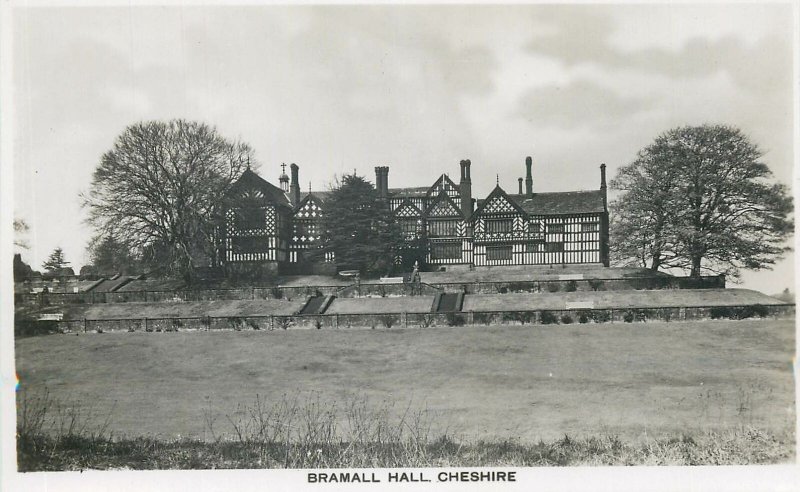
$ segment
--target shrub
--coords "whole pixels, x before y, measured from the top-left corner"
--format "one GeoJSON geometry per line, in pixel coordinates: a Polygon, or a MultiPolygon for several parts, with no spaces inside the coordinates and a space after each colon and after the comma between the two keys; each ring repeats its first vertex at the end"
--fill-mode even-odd
{"type": "Polygon", "coordinates": [[[558,324],[558,318],[553,312],[549,311],[542,311],[540,316],[541,324],[558,324]]]}
{"type": "Polygon", "coordinates": [[[488,326],[491,322],[493,317],[491,313],[485,313],[479,312],[477,313],[473,313],[473,322],[476,324],[483,324],[488,326]]]}
{"type": "Polygon", "coordinates": [[[507,292],[509,291],[508,287],[504,286],[502,286],[498,288],[498,293],[503,294],[509,293],[507,292]]]}
{"type": "Polygon", "coordinates": [[[579,323],[584,324],[588,323],[590,319],[590,312],[586,310],[579,311],[578,318],[579,323]]]}
{"type": "Polygon", "coordinates": [[[571,280],[566,284],[565,288],[565,292],[575,292],[577,289],[577,284],[575,280],[571,280]]]}
{"type": "Polygon", "coordinates": [[[592,310],[591,315],[593,322],[598,323],[602,323],[611,321],[611,313],[606,310],[592,310]]]}
{"type": "Polygon", "coordinates": [[[397,320],[396,320],[395,316],[391,315],[383,315],[379,317],[379,320],[382,326],[388,329],[392,328],[395,324],[397,320]]]}
{"type": "Polygon", "coordinates": [[[737,315],[737,319],[744,319],[753,317],[757,316],[761,318],[766,318],[769,314],[769,310],[766,306],[758,304],[750,305],[744,306],[738,309],[737,315]]]}
{"type": "Polygon", "coordinates": [[[286,330],[293,325],[293,318],[288,316],[275,316],[274,319],[275,326],[281,329],[286,330]]]}
{"type": "Polygon", "coordinates": [[[529,282],[513,282],[508,284],[508,291],[513,292],[531,292],[533,285],[529,282]]]}
{"type": "Polygon", "coordinates": [[[724,318],[738,320],[745,319],[757,316],[763,318],[769,316],[769,311],[766,306],[757,304],[755,305],[751,305],[735,307],[727,306],[717,306],[711,308],[710,313],[712,319],[722,319],[724,318]]]}
{"type": "Polygon", "coordinates": [[[634,321],[641,322],[646,322],[647,317],[644,310],[635,310],[629,309],[624,313],[623,318],[624,322],[630,323],[634,321]]]}
{"type": "Polygon", "coordinates": [[[554,293],[560,291],[560,285],[558,282],[552,281],[554,282],[548,282],[547,285],[547,289],[550,293],[554,293]]]}
{"type": "Polygon", "coordinates": [[[321,329],[323,324],[322,319],[319,317],[315,317],[313,321],[313,324],[316,329],[321,329]]]}
{"type": "Polygon", "coordinates": [[[244,324],[244,322],[242,318],[236,317],[228,317],[228,322],[232,329],[236,331],[241,331],[244,324]]]}
{"type": "Polygon", "coordinates": [[[712,319],[720,319],[725,318],[732,319],[734,316],[734,312],[732,308],[727,306],[717,306],[711,308],[710,313],[712,319]]]}
{"type": "Polygon", "coordinates": [[[247,319],[247,324],[251,329],[256,330],[260,330],[261,328],[258,322],[258,320],[252,319],[247,319]]]}
{"type": "Polygon", "coordinates": [[[211,329],[210,328],[211,322],[211,317],[209,316],[205,316],[207,317],[202,317],[200,320],[200,324],[207,330],[211,329]]]}
{"type": "Polygon", "coordinates": [[[565,313],[565,314],[562,315],[560,319],[562,324],[571,324],[573,323],[573,319],[571,315],[565,313]]]}
{"type": "Polygon", "coordinates": [[[465,324],[465,320],[464,316],[451,312],[447,314],[447,326],[462,326],[465,324]]]}
{"type": "Polygon", "coordinates": [[[589,285],[592,289],[594,291],[604,290],[604,283],[602,280],[598,279],[589,279],[588,282],[589,285]]]}
{"type": "Polygon", "coordinates": [[[282,289],[281,289],[276,286],[277,287],[272,287],[270,290],[270,294],[272,298],[277,299],[279,299],[283,298],[283,293],[282,289]]]}

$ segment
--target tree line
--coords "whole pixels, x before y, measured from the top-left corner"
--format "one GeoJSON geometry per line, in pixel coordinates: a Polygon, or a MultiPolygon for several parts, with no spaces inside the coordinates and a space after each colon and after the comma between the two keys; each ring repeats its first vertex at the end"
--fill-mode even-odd
{"type": "MultiPolygon", "coordinates": [[[[769,268],[790,249],[785,242],[793,232],[792,199],[786,185],[776,183],[762,151],[738,128],[722,125],[676,127],[658,136],[617,173],[610,186],[619,195],[610,203],[612,256],[616,265],[634,265],[656,271],[681,271],[693,276],[720,272],[737,278],[742,269],[755,270],[769,268]]],[[[223,195],[248,167],[258,168],[250,145],[222,137],[214,126],[183,120],[141,122],[127,127],[103,156],[93,174],[89,191],[81,196],[95,234],[91,244],[91,262],[81,273],[96,274],[147,272],[194,281],[201,269],[214,259],[223,195]]],[[[325,207],[322,247],[310,253],[316,259],[333,254],[340,269],[356,269],[369,276],[389,272],[403,247],[407,258],[425,258],[424,243],[405,243],[385,201],[380,200],[373,184],[355,172],[335,181],[325,207]]],[[[47,272],[64,272],[69,265],[58,247],[43,265],[47,272]]],[[[15,222],[15,231],[24,232],[28,225],[15,222]]]]}

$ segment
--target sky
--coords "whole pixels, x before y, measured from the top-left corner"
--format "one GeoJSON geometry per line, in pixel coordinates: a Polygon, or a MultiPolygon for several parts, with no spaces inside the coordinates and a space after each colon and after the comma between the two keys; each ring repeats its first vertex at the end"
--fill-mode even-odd
{"type": "MultiPolygon", "coordinates": [[[[374,166],[389,165],[389,187],[431,185],[442,172],[458,177],[460,159],[472,160],[473,197],[484,198],[498,182],[514,193],[527,155],[533,156],[534,191],[564,191],[599,187],[599,164],[607,163],[609,179],[659,134],[679,125],[726,124],[741,128],[765,152],[764,159],[780,182],[793,184],[793,14],[790,3],[766,4],[715,4],[435,6],[219,6],[17,7],[12,10],[11,74],[13,106],[12,129],[14,215],[31,225],[23,258],[37,270],[53,249],[61,245],[76,271],[88,261],[87,244],[92,235],[80,200],[101,157],[127,125],[146,120],[184,118],[213,124],[224,137],[243,140],[253,146],[263,177],[276,184],[282,162],[299,164],[301,188],[327,189],[334,176],[355,170],[374,181],[374,166]]],[[[792,254],[771,272],[745,273],[743,286],[773,294],[794,284],[792,254]]]]}

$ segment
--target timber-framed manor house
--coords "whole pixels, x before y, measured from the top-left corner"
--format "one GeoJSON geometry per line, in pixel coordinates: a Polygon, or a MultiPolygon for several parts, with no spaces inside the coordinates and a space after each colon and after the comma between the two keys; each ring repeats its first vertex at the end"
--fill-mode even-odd
{"type": "MultiPolygon", "coordinates": [[[[426,257],[418,259],[435,268],[505,265],[609,264],[609,223],[605,164],[600,165],[600,187],[595,190],[564,192],[533,192],[532,157],[526,157],[526,179],[518,178],[518,193],[512,195],[497,185],[485,199],[473,199],[469,160],[460,161],[460,181],[456,183],[443,173],[428,187],[388,188],[389,167],[376,166],[376,189],[380,199],[387,201],[406,241],[427,244],[426,257]]],[[[304,194],[300,190],[298,165],[290,164],[291,179],[283,172],[276,187],[248,168],[227,193],[222,223],[218,235],[220,245],[217,263],[239,271],[257,268],[275,272],[335,271],[335,258],[311,261],[307,256],[309,249],[321,247],[321,221],[325,211],[325,202],[330,192],[310,191],[304,194]]]]}

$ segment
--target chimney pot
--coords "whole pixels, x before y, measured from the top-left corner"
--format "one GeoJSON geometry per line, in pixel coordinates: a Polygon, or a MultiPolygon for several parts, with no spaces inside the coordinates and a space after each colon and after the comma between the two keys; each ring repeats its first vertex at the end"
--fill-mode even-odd
{"type": "Polygon", "coordinates": [[[532,197],[533,193],[532,165],[532,157],[528,156],[526,159],[526,177],[525,181],[526,185],[526,194],[528,197],[532,197]]]}
{"type": "Polygon", "coordinates": [[[523,178],[519,177],[521,178],[518,178],[518,194],[522,195],[523,193],[523,178]]]}

